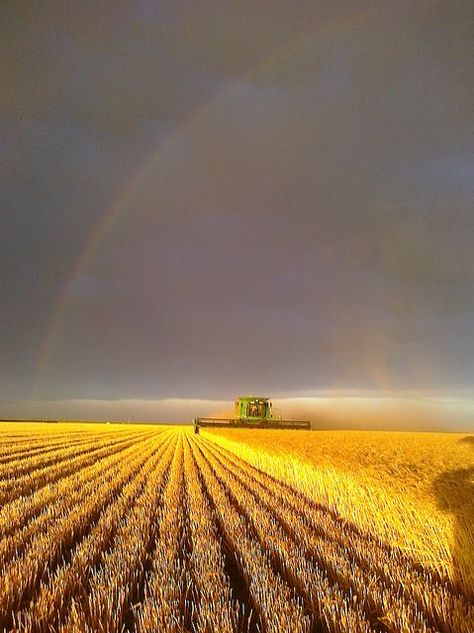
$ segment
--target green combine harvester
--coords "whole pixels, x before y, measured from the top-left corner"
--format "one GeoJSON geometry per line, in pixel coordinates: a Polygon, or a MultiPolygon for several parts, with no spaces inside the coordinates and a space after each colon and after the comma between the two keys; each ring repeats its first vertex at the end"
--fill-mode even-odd
{"type": "Polygon", "coordinates": [[[219,416],[199,417],[193,418],[194,432],[198,434],[201,427],[242,428],[302,429],[311,429],[309,420],[284,420],[273,415],[272,404],[269,398],[264,397],[244,396],[236,398],[234,416],[219,416]]]}

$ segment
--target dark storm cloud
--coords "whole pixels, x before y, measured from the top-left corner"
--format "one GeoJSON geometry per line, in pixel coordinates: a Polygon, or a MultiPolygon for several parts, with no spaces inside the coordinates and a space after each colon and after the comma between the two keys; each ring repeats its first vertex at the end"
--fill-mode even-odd
{"type": "Polygon", "coordinates": [[[307,3],[254,3],[244,8],[235,3],[83,3],[72,9],[60,3],[7,3],[2,6],[0,137],[2,261],[1,366],[6,398],[23,397],[32,388],[38,356],[70,274],[96,224],[140,170],[144,175],[126,202],[126,209],[72,283],[62,325],[52,344],[39,392],[48,398],[228,397],[239,391],[309,392],[327,388],[457,390],[472,386],[474,294],[472,6],[468,3],[385,4],[307,3]]]}

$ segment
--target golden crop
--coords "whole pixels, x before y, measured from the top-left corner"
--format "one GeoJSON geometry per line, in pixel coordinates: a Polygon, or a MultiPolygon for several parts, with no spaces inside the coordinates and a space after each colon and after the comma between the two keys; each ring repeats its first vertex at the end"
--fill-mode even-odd
{"type": "Polygon", "coordinates": [[[472,535],[472,502],[453,499],[457,471],[470,472],[471,440],[466,439],[451,469],[445,469],[446,450],[455,455],[458,438],[439,436],[444,457],[437,457],[435,438],[391,434],[342,436],[288,431],[207,431],[196,437],[183,427],[170,427],[69,424],[50,425],[4,424],[0,430],[0,630],[22,633],[60,632],[65,633],[153,633],[185,631],[208,633],[254,632],[281,633],[289,632],[367,633],[371,632],[470,633],[474,630],[474,606],[472,598],[472,552],[453,551],[456,525],[468,542],[472,535]],[[451,491],[444,506],[437,501],[444,491],[451,491]],[[419,483],[414,475],[417,458],[419,483]]]}

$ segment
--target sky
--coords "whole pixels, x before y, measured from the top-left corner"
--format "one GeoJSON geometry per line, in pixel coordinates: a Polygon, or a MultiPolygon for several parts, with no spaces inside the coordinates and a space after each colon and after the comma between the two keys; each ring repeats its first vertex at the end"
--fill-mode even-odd
{"type": "Polygon", "coordinates": [[[383,410],[410,401],[417,411],[420,403],[444,402],[430,418],[446,428],[467,428],[474,418],[474,5],[470,2],[397,2],[282,1],[268,2],[46,1],[19,1],[0,4],[0,416],[179,418],[202,405],[202,413],[219,410],[241,392],[268,395],[285,402],[290,415],[299,397],[338,412],[334,398],[367,403],[361,418],[385,397],[383,410]]]}

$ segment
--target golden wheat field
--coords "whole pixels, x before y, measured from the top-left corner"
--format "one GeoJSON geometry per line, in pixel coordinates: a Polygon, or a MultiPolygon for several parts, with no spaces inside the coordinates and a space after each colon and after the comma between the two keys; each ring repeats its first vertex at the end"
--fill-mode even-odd
{"type": "Polygon", "coordinates": [[[474,441],[472,436],[433,434],[247,430],[214,430],[195,435],[186,427],[134,425],[2,423],[0,431],[0,630],[24,632],[222,632],[381,632],[472,633],[474,629],[474,493],[474,441]]]}

